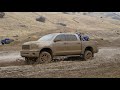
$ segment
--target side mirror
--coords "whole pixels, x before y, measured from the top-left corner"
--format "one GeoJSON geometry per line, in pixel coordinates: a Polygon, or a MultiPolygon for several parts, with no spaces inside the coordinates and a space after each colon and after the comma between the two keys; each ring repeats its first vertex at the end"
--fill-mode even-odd
{"type": "Polygon", "coordinates": [[[62,40],[59,39],[55,39],[54,42],[58,42],[62,40]]]}

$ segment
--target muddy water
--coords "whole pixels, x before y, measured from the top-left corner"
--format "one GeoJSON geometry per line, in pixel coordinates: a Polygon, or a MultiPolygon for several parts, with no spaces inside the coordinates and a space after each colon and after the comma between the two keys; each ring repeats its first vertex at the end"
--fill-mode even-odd
{"type": "MultiPolygon", "coordinates": [[[[120,57],[120,48],[118,47],[102,47],[98,50],[100,51],[96,54],[95,55],[94,60],[95,58],[98,62],[99,59],[103,59],[104,61],[110,59],[120,57]]],[[[25,59],[20,56],[20,52],[18,51],[1,51],[0,54],[0,63],[5,62],[11,62],[12,60],[12,62],[17,60],[20,59],[24,60],[25,59]]]]}
{"type": "MultiPolygon", "coordinates": [[[[53,63],[45,64],[32,65],[28,65],[20,64],[19,66],[19,61],[16,65],[16,63],[13,63],[12,66],[10,62],[5,68],[5,65],[1,65],[0,70],[0,77],[83,77],[81,76],[85,77],[85,74],[88,77],[92,76],[95,77],[99,76],[102,77],[112,77],[117,76],[115,77],[120,77],[120,68],[119,70],[120,62],[120,48],[118,47],[103,47],[99,49],[99,51],[95,56],[93,60],[86,61],[70,60],[57,62],[53,63]]],[[[4,52],[0,52],[0,59],[1,63],[0,64],[4,64],[1,62],[6,62],[10,61],[11,62],[21,58],[19,52],[13,51],[8,51],[10,52],[5,51],[4,52]]]]}
{"type": "Polygon", "coordinates": [[[0,64],[2,62],[6,62],[15,61],[20,58],[23,58],[20,56],[20,52],[16,51],[1,51],[0,54],[0,64]]]}

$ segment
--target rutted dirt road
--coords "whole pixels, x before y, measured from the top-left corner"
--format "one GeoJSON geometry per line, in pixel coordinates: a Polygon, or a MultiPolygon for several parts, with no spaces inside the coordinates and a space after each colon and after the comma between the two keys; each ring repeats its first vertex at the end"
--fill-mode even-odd
{"type": "Polygon", "coordinates": [[[8,52],[0,52],[0,58],[1,66],[5,66],[5,63],[8,59],[8,61],[13,62],[12,65],[13,66],[8,66],[12,63],[10,63],[6,65],[8,67],[0,67],[0,77],[2,78],[7,77],[18,78],[16,77],[23,78],[44,78],[42,77],[48,78],[52,78],[56,77],[59,78],[63,77],[68,78],[73,77],[71,78],[77,77],[75,78],[86,77],[120,77],[120,48],[118,47],[102,47],[96,55],[95,53],[95,57],[93,60],[89,61],[83,61],[76,57],[73,57],[65,58],[64,61],[59,61],[47,64],[30,65],[26,65],[22,62],[24,62],[24,59],[20,57],[19,52],[14,51],[8,52]],[[14,66],[14,64],[17,65],[18,63],[18,66],[14,66]],[[17,64],[15,63],[16,61],[17,59],[17,64]],[[1,64],[3,63],[4,65],[1,64]]]}

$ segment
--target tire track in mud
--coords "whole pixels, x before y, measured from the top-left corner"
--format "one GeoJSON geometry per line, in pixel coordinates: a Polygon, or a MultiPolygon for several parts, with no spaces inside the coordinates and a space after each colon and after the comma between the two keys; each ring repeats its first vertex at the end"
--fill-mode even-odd
{"type": "MultiPolygon", "coordinates": [[[[0,77],[78,77],[85,74],[89,74],[91,75],[95,73],[97,75],[102,73],[102,74],[107,72],[106,70],[113,67],[113,68],[116,67],[117,69],[119,65],[120,67],[120,48],[118,47],[102,47],[104,48],[100,48],[99,52],[96,54],[95,55],[94,59],[89,61],[69,60],[71,59],[58,62],[55,62],[47,64],[30,65],[14,66],[0,67],[0,77]]],[[[14,51],[13,53],[7,53],[3,52],[7,55],[4,56],[8,56],[15,55],[19,56],[17,51],[16,55],[14,51]]],[[[18,57],[14,56],[16,57],[11,57],[15,59],[15,58],[19,59],[22,57],[18,57]]],[[[105,75],[107,75],[111,74],[112,68],[110,72],[105,75]]],[[[1,55],[4,53],[1,54],[0,52],[1,56],[3,56],[5,55],[1,55]]],[[[12,58],[11,62],[13,60],[12,58]]],[[[119,74],[118,76],[120,76],[119,74]]]]}

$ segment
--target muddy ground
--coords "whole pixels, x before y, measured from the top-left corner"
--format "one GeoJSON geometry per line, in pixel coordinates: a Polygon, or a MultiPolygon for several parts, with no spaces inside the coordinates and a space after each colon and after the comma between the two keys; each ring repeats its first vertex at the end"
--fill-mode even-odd
{"type": "Polygon", "coordinates": [[[48,64],[42,64],[26,65],[24,61],[24,58],[20,57],[19,51],[4,51],[0,52],[0,77],[3,78],[40,78],[62,78],[60,77],[67,78],[80,78],[89,77],[89,78],[93,77],[97,78],[102,77],[104,78],[111,77],[113,78],[120,77],[120,47],[100,47],[99,52],[100,53],[95,54],[95,56],[93,60],[88,61],[84,61],[79,57],[61,57],[61,59],[56,58],[56,61],[48,64]],[[61,60],[62,58],[62,62],[61,60]]]}

